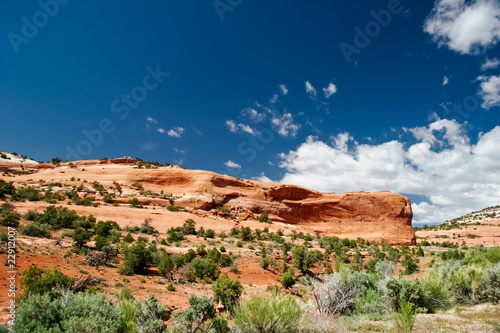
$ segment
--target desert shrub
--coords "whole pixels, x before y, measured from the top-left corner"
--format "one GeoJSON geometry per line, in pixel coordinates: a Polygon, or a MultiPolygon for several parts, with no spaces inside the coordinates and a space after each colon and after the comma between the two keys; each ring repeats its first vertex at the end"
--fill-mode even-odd
{"type": "Polygon", "coordinates": [[[293,252],[293,261],[294,267],[300,270],[304,274],[308,273],[310,268],[316,263],[320,262],[322,258],[321,252],[318,250],[313,251],[309,251],[305,246],[296,246],[293,252]]]}
{"type": "Polygon", "coordinates": [[[128,200],[128,205],[129,203],[130,207],[135,208],[142,208],[143,206],[141,202],[136,198],[131,198],[133,199],[128,200]]]}
{"type": "Polygon", "coordinates": [[[168,211],[174,212],[178,212],[179,210],[179,208],[174,206],[175,205],[169,205],[167,208],[168,211]]]}
{"type": "Polygon", "coordinates": [[[294,275],[291,273],[287,271],[284,271],[280,278],[280,282],[284,288],[288,288],[287,289],[291,287],[296,283],[296,279],[294,275]]]}
{"type": "Polygon", "coordinates": [[[20,201],[24,202],[25,200],[32,201],[38,201],[41,199],[41,195],[39,190],[33,187],[25,187],[23,188],[18,188],[16,192],[12,194],[11,199],[13,201],[20,201]]]}
{"type": "Polygon", "coordinates": [[[207,229],[205,235],[208,238],[214,238],[215,236],[215,231],[211,229],[207,229]]]}
{"type": "Polygon", "coordinates": [[[406,254],[403,261],[401,263],[403,267],[405,267],[404,275],[410,275],[416,273],[420,271],[418,264],[417,266],[418,261],[409,254],[406,254]]]}
{"type": "Polygon", "coordinates": [[[169,283],[166,288],[167,290],[168,291],[172,291],[170,292],[176,291],[176,290],[175,286],[171,283],[169,283]]]}
{"type": "Polygon", "coordinates": [[[277,267],[277,262],[273,257],[267,256],[261,260],[260,265],[261,268],[266,269],[270,266],[273,267],[277,267]]]}
{"type": "Polygon", "coordinates": [[[164,332],[167,327],[163,321],[163,318],[167,309],[167,307],[162,306],[158,301],[154,295],[150,295],[147,301],[143,303],[136,303],[136,313],[135,318],[139,332],[150,333],[160,332],[164,332]]]}
{"type": "Polygon", "coordinates": [[[180,227],[175,228],[171,227],[167,232],[167,240],[169,243],[173,243],[182,241],[184,239],[184,235],[180,227]]]}
{"type": "Polygon", "coordinates": [[[106,203],[113,203],[114,194],[109,194],[109,193],[104,195],[103,200],[106,203]]]}
{"type": "Polygon", "coordinates": [[[75,244],[80,248],[84,246],[85,246],[86,242],[90,240],[92,236],[92,233],[80,227],[73,231],[72,236],[71,236],[75,244]]]}
{"type": "Polygon", "coordinates": [[[404,300],[400,300],[398,307],[398,310],[395,316],[395,321],[398,332],[409,333],[413,332],[413,327],[416,319],[417,311],[416,307],[410,302],[404,300]]]}
{"type": "Polygon", "coordinates": [[[186,219],[184,223],[182,229],[182,233],[185,235],[196,235],[196,224],[194,220],[192,219],[186,219]]]}
{"type": "Polygon", "coordinates": [[[16,320],[15,331],[24,333],[39,332],[52,332],[89,333],[93,332],[112,333],[120,331],[121,326],[120,319],[120,310],[113,305],[110,301],[106,299],[104,294],[87,294],[89,293],[76,294],[66,291],[62,296],[56,299],[52,299],[47,295],[31,294],[19,306],[16,313],[16,320]]]}
{"type": "Polygon", "coordinates": [[[170,279],[172,271],[175,265],[170,256],[170,255],[163,251],[161,257],[160,261],[158,264],[158,270],[161,275],[170,279]]]}
{"type": "Polygon", "coordinates": [[[220,301],[224,306],[227,309],[231,311],[235,308],[238,303],[243,290],[243,287],[239,281],[232,280],[228,278],[227,274],[225,274],[212,285],[212,289],[214,293],[214,299],[216,302],[220,301]]]}
{"type": "Polygon", "coordinates": [[[391,277],[394,275],[394,266],[392,263],[385,261],[380,261],[375,264],[374,270],[378,275],[381,279],[383,279],[391,277]]]}
{"type": "Polygon", "coordinates": [[[218,266],[213,260],[209,259],[204,259],[194,258],[191,262],[187,267],[186,275],[187,273],[189,278],[189,276],[201,279],[207,277],[213,280],[217,279],[220,273],[218,266]]]}
{"type": "Polygon", "coordinates": [[[1,182],[0,180],[0,198],[5,198],[6,195],[13,195],[16,191],[14,186],[12,182],[6,182],[2,180],[1,182]]]}
{"type": "Polygon", "coordinates": [[[126,242],[129,243],[135,242],[134,241],[134,239],[130,232],[122,239],[126,242]]]}
{"type": "Polygon", "coordinates": [[[242,241],[249,241],[253,239],[252,232],[250,228],[248,227],[244,227],[240,229],[239,236],[242,241]]]}
{"type": "Polygon", "coordinates": [[[43,224],[47,224],[51,225],[54,229],[69,228],[74,228],[74,224],[79,220],[78,214],[73,210],[69,210],[65,207],[60,207],[50,206],[45,209],[43,214],[39,217],[39,223],[43,224]]]}
{"type": "Polygon", "coordinates": [[[96,235],[104,237],[106,237],[110,236],[112,230],[120,230],[120,228],[118,224],[114,221],[99,221],[96,225],[95,229],[96,235]]]}
{"type": "Polygon", "coordinates": [[[78,196],[73,198],[73,202],[75,205],[86,206],[92,206],[94,205],[95,197],[91,196],[83,198],[79,198],[78,196]]]}
{"type": "Polygon", "coordinates": [[[440,255],[443,260],[452,260],[450,259],[459,260],[464,259],[465,255],[465,253],[461,251],[454,249],[456,250],[449,250],[445,252],[441,252],[441,254],[440,255]]]}
{"type": "Polygon", "coordinates": [[[125,249],[124,254],[124,263],[121,272],[122,275],[129,275],[146,272],[148,265],[151,260],[151,252],[146,248],[146,244],[140,237],[135,244],[125,249]]]}
{"type": "Polygon", "coordinates": [[[330,315],[343,315],[349,308],[353,306],[358,292],[356,285],[352,282],[343,280],[338,272],[327,277],[323,283],[318,283],[308,279],[308,283],[312,290],[318,309],[321,314],[330,315]]]}
{"type": "Polygon", "coordinates": [[[482,287],[483,281],[483,268],[476,265],[468,265],[466,266],[461,266],[450,275],[448,279],[451,288],[456,302],[464,304],[475,304],[479,303],[480,299],[479,293],[482,287]]]}
{"type": "Polygon", "coordinates": [[[421,246],[431,246],[431,244],[426,240],[423,241],[418,244],[421,246]]]}
{"type": "Polygon", "coordinates": [[[215,311],[213,301],[212,299],[205,296],[199,298],[192,294],[191,293],[189,300],[190,308],[186,309],[180,314],[174,314],[172,319],[173,323],[171,330],[172,333],[199,332],[204,332],[227,333],[229,332],[226,321],[215,316],[215,311]]]}
{"type": "Polygon", "coordinates": [[[54,298],[59,292],[58,290],[71,288],[75,281],[62,273],[59,269],[55,268],[52,270],[41,270],[36,265],[32,264],[29,268],[22,272],[21,285],[24,289],[24,294],[27,296],[31,294],[46,294],[54,298]]]}
{"type": "Polygon", "coordinates": [[[31,223],[27,225],[20,228],[19,232],[23,235],[32,237],[45,238],[50,238],[51,236],[51,230],[49,226],[36,223],[31,223]]]}
{"type": "Polygon", "coordinates": [[[256,294],[251,296],[250,300],[245,302],[235,309],[234,325],[242,331],[248,333],[252,333],[299,332],[303,317],[302,309],[295,299],[291,296],[283,297],[273,293],[270,297],[256,294]]]}
{"type": "Polygon", "coordinates": [[[95,239],[95,246],[96,250],[101,251],[101,249],[105,246],[109,244],[109,241],[107,237],[98,235],[95,239]]]}
{"type": "Polygon", "coordinates": [[[4,218],[0,220],[0,225],[4,226],[9,227],[17,228],[18,227],[20,223],[21,217],[19,214],[9,212],[5,214],[4,218]]]}
{"type": "Polygon", "coordinates": [[[497,265],[487,267],[483,273],[483,282],[480,291],[481,299],[485,301],[489,301],[493,303],[500,303],[500,263],[495,264],[497,265]]]}
{"type": "Polygon", "coordinates": [[[236,244],[236,247],[241,248],[243,247],[243,243],[240,241],[239,240],[236,244]]]}
{"type": "Polygon", "coordinates": [[[230,255],[226,254],[221,254],[220,258],[219,259],[218,263],[221,268],[228,267],[229,267],[233,264],[234,260],[233,259],[230,255]]]}
{"type": "Polygon", "coordinates": [[[24,214],[23,217],[24,218],[29,221],[37,222],[39,219],[41,214],[35,211],[31,210],[30,210],[24,214]]]}
{"type": "Polygon", "coordinates": [[[208,252],[207,253],[206,246],[203,244],[201,244],[197,247],[196,252],[200,257],[204,257],[206,256],[208,252]]]}
{"type": "Polygon", "coordinates": [[[259,222],[271,223],[272,222],[269,217],[267,212],[263,212],[259,217],[259,219],[258,217],[259,222]]]}

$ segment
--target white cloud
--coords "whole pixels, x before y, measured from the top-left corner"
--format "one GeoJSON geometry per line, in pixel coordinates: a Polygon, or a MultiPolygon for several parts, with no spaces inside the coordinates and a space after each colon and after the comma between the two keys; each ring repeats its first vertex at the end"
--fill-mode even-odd
{"type": "Polygon", "coordinates": [[[269,99],[271,100],[269,100],[271,104],[276,104],[278,100],[278,95],[276,94],[274,94],[272,98],[269,99]]]}
{"type": "Polygon", "coordinates": [[[234,162],[230,160],[224,163],[227,167],[234,168],[241,168],[241,165],[234,162]]]}
{"type": "Polygon", "coordinates": [[[182,149],[174,148],[174,151],[179,154],[185,154],[186,152],[186,151],[182,149]]]}
{"type": "Polygon", "coordinates": [[[274,115],[272,120],[272,124],[277,127],[278,132],[281,136],[286,137],[289,135],[294,136],[296,135],[299,128],[299,125],[295,123],[294,122],[292,115],[290,113],[286,113],[281,116],[274,115]]]}
{"type": "Polygon", "coordinates": [[[488,109],[495,106],[500,106],[500,76],[481,76],[477,79],[481,81],[480,88],[482,89],[479,93],[485,101],[481,104],[483,108],[488,109]]]}
{"type": "Polygon", "coordinates": [[[249,126],[241,123],[237,124],[233,121],[232,120],[228,120],[227,119],[226,124],[231,132],[233,133],[237,133],[240,131],[253,135],[256,135],[257,133],[256,131],[249,126]]]}
{"type": "Polygon", "coordinates": [[[149,116],[146,116],[146,119],[148,123],[156,124],[159,122],[153,118],[149,116]]]}
{"type": "Polygon", "coordinates": [[[484,71],[491,69],[496,69],[500,65],[500,61],[498,58],[490,59],[487,58],[483,64],[481,66],[481,70],[484,71]]]}
{"type": "Polygon", "coordinates": [[[168,131],[168,135],[172,137],[175,137],[180,138],[183,134],[185,131],[185,129],[181,127],[176,127],[168,131]]]}
{"type": "Polygon", "coordinates": [[[259,122],[265,120],[266,116],[264,113],[260,113],[256,110],[253,108],[250,107],[243,110],[242,113],[244,116],[248,116],[252,121],[259,122]]]}
{"type": "Polygon", "coordinates": [[[161,128],[157,128],[157,131],[160,133],[164,134],[166,131],[165,129],[161,128]]]}
{"type": "Polygon", "coordinates": [[[440,46],[445,45],[452,50],[456,51],[463,54],[476,54],[498,43],[500,36],[500,6],[498,0],[474,0],[466,2],[465,0],[437,0],[432,11],[426,19],[424,25],[424,31],[432,35],[433,39],[440,46]]]}
{"type": "Polygon", "coordinates": [[[323,89],[325,96],[325,98],[329,98],[334,94],[337,92],[337,88],[335,84],[331,83],[329,83],[328,87],[324,88],[323,89]]]}
{"type": "Polygon", "coordinates": [[[446,76],[444,76],[442,85],[445,86],[449,83],[449,78],[446,76]]]}
{"type": "Polygon", "coordinates": [[[252,179],[263,182],[272,183],[274,182],[268,177],[264,175],[266,174],[263,172],[257,177],[253,177],[252,179]]]}
{"type": "Polygon", "coordinates": [[[231,120],[228,120],[227,119],[226,124],[231,132],[236,133],[238,131],[238,127],[235,122],[231,120]]]}
{"type": "Polygon", "coordinates": [[[310,98],[314,100],[315,100],[317,96],[317,92],[316,90],[309,81],[306,81],[305,84],[306,89],[306,93],[309,94],[310,98]]]}
{"type": "Polygon", "coordinates": [[[359,144],[347,133],[343,133],[333,139],[332,146],[311,136],[295,150],[280,155],[281,161],[280,167],[284,168],[286,172],[281,182],[295,184],[326,192],[368,191],[389,190],[399,193],[425,196],[429,202],[412,203],[415,217],[414,222],[421,223],[443,222],[471,211],[500,203],[500,151],[497,146],[500,141],[500,125],[479,136],[476,144],[472,144],[462,125],[453,120],[444,120],[438,119],[427,126],[403,130],[413,135],[412,144],[395,140],[376,145],[359,144]],[[352,141],[350,148],[347,143],[352,141]]]}
{"type": "Polygon", "coordinates": [[[285,84],[281,84],[280,86],[279,84],[279,87],[281,91],[281,92],[283,95],[287,95],[288,93],[288,89],[286,85],[285,84]]]}

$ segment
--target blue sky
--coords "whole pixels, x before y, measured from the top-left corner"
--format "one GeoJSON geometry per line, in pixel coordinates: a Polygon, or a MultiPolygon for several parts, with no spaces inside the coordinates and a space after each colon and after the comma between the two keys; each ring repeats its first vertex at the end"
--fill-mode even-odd
{"type": "Polygon", "coordinates": [[[382,1],[318,2],[295,1],[281,2],[237,0],[203,1],[124,1],[12,0],[0,2],[1,24],[0,95],[3,125],[0,134],[0,149],[25,154],[36,160],[77,156],[84,159],[129,156],[244,177],[293,183],[329,192],[390,190],[406,194],[413,200],[416,222],[432,223],[499,202],[500,160],[494,144],[499,137],[499,49],[500,3],[495,0],[382,1]]]}

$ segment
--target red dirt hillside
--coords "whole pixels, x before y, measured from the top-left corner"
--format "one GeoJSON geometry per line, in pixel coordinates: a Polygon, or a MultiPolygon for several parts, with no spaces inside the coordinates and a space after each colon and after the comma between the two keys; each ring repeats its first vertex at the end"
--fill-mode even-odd
{"type": "MultiPolygon", "coordinates": [[[[305,230],[354,239],[359,237],[372,241],[415,245],[415,234],[411,225],[412,213],[410,201],[407,197],[386,191],[373,193],[359,192],[339,194],[335,193],[323,193],[296,186],[241,179],[206,171],[184,169],[174,166],[145,169],[139,169],[133,159],[123,159],[79,161],[73,162],[71,168],[67,162],[55,167],[49,165],[25,164],[23,169],[34,173],[3,178],[7,181],[13,181],[17,185],[38,184],[41,179],[47,182],[60,182],[67,185],[78,185],[82,183],[69,180],[73,178],[88,181],[84,186],[83,195],[99,196],[90,184],[95,180],[107,188],[114,188],[113,181],[124,184],[123,194],[115,200],[125,204],[132,194],[138,193],[130,186],[137,182],[142,184],[144,191],[151,193],[169,193],[174,206],[185,208],[190,212],[207,216],[216,215],[224,217],[224,213],[213,210],[217,207],[229,208],[237,220],[252,220],[265,211],[273,221],[296,225],[305,230]]],[[[144,205],[159,206],[169,206],[169,201],[153,195],[136,196],[144,205]]],[[[12,171],[14,165],[8,165],[12,171]]]]}

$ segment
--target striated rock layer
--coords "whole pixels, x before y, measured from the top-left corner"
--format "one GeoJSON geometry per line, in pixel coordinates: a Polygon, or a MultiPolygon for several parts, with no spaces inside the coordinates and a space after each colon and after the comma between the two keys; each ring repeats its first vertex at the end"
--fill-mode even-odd
{"type": "MultiPolygon", "coordinates": [[[[109,188],[113,188],[113,181],[117,181],[126,186],[131,194],[133,183],[140,182],[147,191],[168,193],[173,195],[175,206],[207,211],[222,206],[231,209],[241,220],[243,215],[256,217],[266,211],[273,221],[295,225],[299,225],[309,231],[329,235],[352,238],[360,237],[371,241],[416,245],[415,234],[411,225],[412,215],[410,200],[405,196],[386,191],[370,193],[365,192],[343,193],[323,193],[298,186],[268,183],[241,179],[206,171],[182,169],[178,167],[163,167],[156,169],[138,169],[130,158],[105,161],[81,161],[73,162],[76,167],[71,168],[65,164],[56,168],[42,170],[33,174],[15,178],[31,178],[34,182],[38,179],[65,180],[72,177],[85,179],[90,182],[97,181],[109,188]]],[[[140,200],[147,204],[158,204],[158,199],[138,196],[140,200]]],[[[127,189],[122,196],[127,197],[127,189]]]]}

